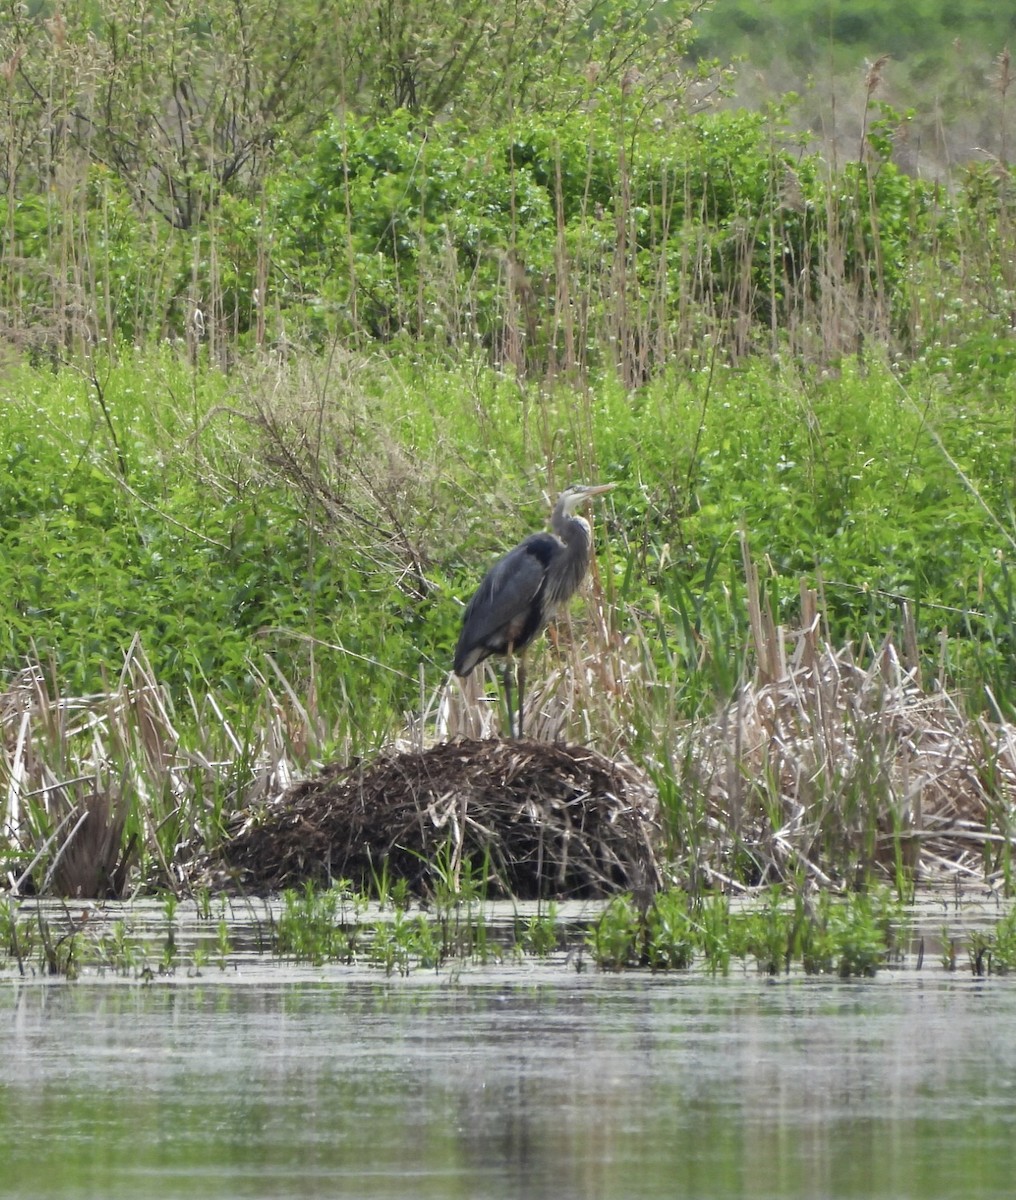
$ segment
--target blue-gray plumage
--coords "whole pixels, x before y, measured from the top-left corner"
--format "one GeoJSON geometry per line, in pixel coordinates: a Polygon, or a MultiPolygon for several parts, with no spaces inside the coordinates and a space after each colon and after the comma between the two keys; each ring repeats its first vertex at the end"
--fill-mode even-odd
{"type": "Polygon", "coordinates": [[[560,494],[550,519],[554,534],[540,533],[530,536],[491,566],[466,608],[453,663],[455,673],[464,677],[491,654],[506,655],[504,680],[511,722],[511,663],[514,652],[520,654],[518,674],[519,701],[518,728],[522,737],[525,666],[521,654],[553,616],[555,611],[574,594],[587,572],[591,548],[591,532],[588,523],[574,513],[586,499],[613,489],[614,484],[598,485],[576,485],[560,494]]]}

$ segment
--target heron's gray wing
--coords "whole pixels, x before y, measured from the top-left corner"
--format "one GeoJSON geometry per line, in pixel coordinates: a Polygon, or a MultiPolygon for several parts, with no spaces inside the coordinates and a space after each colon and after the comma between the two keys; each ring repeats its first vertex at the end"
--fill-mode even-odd
{"type": "Polygon", "coordinates": [[[454,670],[461,675],[468,674],[477,664],[492,653],[505,653],[511,645],[522,647],[535,636],[543,622],[542,595],[547,567],[561,547],[557,539],[545,534],[535,534],[526,540],[496,562],[489,570],[467,606],[454,661],[454,670]]]}

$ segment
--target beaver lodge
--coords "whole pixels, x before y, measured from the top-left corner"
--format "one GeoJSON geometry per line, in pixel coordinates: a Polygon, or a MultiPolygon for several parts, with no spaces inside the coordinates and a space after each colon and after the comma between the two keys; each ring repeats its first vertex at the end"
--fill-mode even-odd
{"type": "Polygon", "coordinates": [[[435,864],[457,881],[469,871],[489,893],[525,898],[606,896],[623,890],[654,891],[661,881],[657,857],[660,838],[655,801],[644,781],[633,771],[587,748],[528,740],[467,740],[441,743],[423,751],[389,753],[372,762],[345,767],[330,766],[245,816],[223,848],[222,867],[245,889],[272,892],[310,880],[322,884],[343,878],[364,889],[385,869],[391,878],[405,878],[413,891],[426,892],[434,881],[435,864]]]}

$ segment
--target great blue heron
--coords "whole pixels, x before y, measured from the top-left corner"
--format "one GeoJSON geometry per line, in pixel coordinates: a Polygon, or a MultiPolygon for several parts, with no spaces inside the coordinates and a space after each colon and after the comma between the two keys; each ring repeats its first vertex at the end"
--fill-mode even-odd
{"type": "Polygon", "coordinates": [[[505,655],[504,681],[510,730],[512,726],[511,674],[514,654],[518,651],[518,735],[522,737],[525,678],[524,649],[532,642],[561,605],[573,595],[587,572],[591,550],[591,531],[588,522],[575,514],[579,506],[590,497],[612,490],[615,484],[575,485],[561,493],[550,517],[553,534],[541,533],[532,534],[491,566],[466,608],[453,663],[455,674],[465,678],[478,664],[493,654],[505,655]]]}

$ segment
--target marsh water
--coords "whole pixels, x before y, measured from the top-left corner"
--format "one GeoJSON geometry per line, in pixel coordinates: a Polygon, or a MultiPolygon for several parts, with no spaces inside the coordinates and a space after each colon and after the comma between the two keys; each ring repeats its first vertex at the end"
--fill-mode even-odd
{"type": "Polygon", "coordinates": [[[419,972],[398,980],[348,968],[237,964],[140,983],[101,975],[63,984],[6,977],[0,987],[0,1195],[7,1197],[365,1197],[571,1198],[718,1197],[1012,1197],[1016,1192],[1016,981],[902,968],[861,983],[791,977],[772,982],[744,970],[719,980],[693,973],[605,975],[559,961],[419,972]]]}

